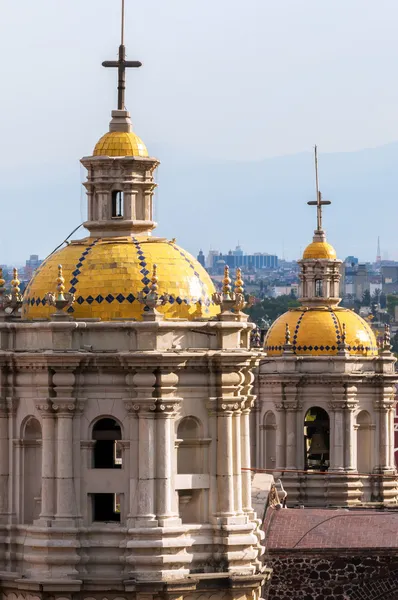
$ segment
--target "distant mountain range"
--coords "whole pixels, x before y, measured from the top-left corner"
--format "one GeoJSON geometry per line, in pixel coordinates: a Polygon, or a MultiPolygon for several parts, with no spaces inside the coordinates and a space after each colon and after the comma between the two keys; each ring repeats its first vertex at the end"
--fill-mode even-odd
{"type": "MultiPolygon", "coordinates": [[[[240,243],[245,252],[267,252],[295,260],[310,241],[315,224],[315,210],[305,203],[315,198],[313,156],[310,152],[255,161],[248,155],[246,161],[225,161],[194,157],[173,148],[164,148],[147,142],[152,151],[162,162],[158,175],[159,188],[156,200],[156,217],[159,223],[158,235],[178,238],[177,242],[195,255],[201,247],[207,253],[210,247],[225,252],[240,243]]],[[[375,260],[377,236],[381,236],[382,256],[387,249],[389,258],[398,258],[398,250],[396,242],[398,186],[398,142],[356,152],[319,154],[320,186],[325,199],[332,199],[332,206],[325,209],[324,222],[329,241],[335,246],[340,259],[352,253],[362,260],[375,260]]],[[[77,163],[65,166],[44,164],[30,172],[29,165],[22,165],[24,177],[20,176],[23,155],[18,158],[15,173],[0,170],[0,193],[2,200],[2,222],[15,225],[3,228],[0,244],[0,264],[18,256],[18,261],[32,252],[44,257],[84,219],[85,199],[80,183],[84,175],[77,163]]]]}

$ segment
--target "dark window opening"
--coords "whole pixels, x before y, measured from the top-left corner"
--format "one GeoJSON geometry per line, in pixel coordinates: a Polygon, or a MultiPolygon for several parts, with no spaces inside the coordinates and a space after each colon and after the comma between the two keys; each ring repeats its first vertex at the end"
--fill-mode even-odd
{"type": "Polygon", "coordinates": [[[330,447],[330,430],[329,417],[326,411],[319,407],[312,407],[307,412],[305,416],[304,425],[305,457],[305,466],[306,470],[327,471],[329,467],[330,461],[329,451],[330,447]]]}
{"type": "Polygon", "coordinates": [[[118,218],[123,217],[123,200],[124,196],[123,192],[119,190],[116,190],[112,192],[112,218],[118,218]]]}
{"type": "Polygon", "coordinates": [[[93,439],[95,443],[93,455],[93,468],[104,469],[122,468],[122,450],[120,442],[121,438],[121,430],[120,425],[113,419],[105,418],[98,421],[93,428],[93,439]]]}
{"type": "Polygon", "coordinates": [[[105,493],[100,493],[96,494],[93,494],[93,521],[108,522],[120,522],[120,498],[119,494],[105,493]]]}
{"type": "Polygon", "coordinates": [[[323,297],[323,282],[321,279],[317,279],[316,281],[315,279],[315,296],[318,297],[323,297]]]}

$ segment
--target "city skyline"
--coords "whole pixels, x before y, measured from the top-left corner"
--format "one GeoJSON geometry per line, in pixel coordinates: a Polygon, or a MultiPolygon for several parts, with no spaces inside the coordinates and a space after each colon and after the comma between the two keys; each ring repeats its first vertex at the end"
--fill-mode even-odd
{"type": "MultiPolygon", "coordinates": [[[[126,41],[129,59],[142,59],[145,68],[128,75],[127,101],[137,133],[142,136],[151,153],[162,160],[157,197],[161,236],[175,235],[193,255],[199,245],[198,230],[207,231],[208,245],[225,247],[252,225],[253,232],[244,241],[248,252],[253,252],[264,231],[272,253],[295,260],[313,232],[312,216],[303,207],[314,194],[312,147],[316,141],[320,149],[321,190],[335,203],[326,220],[327,235],[342,258],[349,250],[346,239],[366,261],[373,259],[378,234],[390,258],[395,260],[395,233],[389,218],[373,232],[373,220],[368,214],[371,202],[384,202],[383,211],[389,209],[389,200],[398,190],[395,174],[398,87],[389,73],[394,73],[396,5],[387,0],[364,8],[360,0],[334,2],[332,7],[312,0],[300,5],[249,0],[243,10],[238,0],[194,3],[172,0],[165,6],[158,2],[154,7],[127,0],[126,41]],[[234,215],[225,228],[222,221],[232,193],[225,181],[216,181],[221,164],[226,178],[242,172],[233,184],[238,191],[233,199],[234,215]],[[361,162],[364,148],[376,148],[378,152],[366,151],[382,168],[368,181],[369,164],[361,162]],[[276,237],[283,215],[278,206],[288,201],[290,222],[276,237]],[[360,223],[348,240],[347,221],[355,219],[360,223]],[[215,226],[208,227],[207,211],[213,210],[215,226]],[[249,178],[251,169],[260,171],[254,184],[249,178]],[[362,201],[361,183],[369,195],[362,201]],[[273,165],[277,165],[278,177],[272,178],[273,165]],[[296,221],[301,230],[298,238],[296,221]]],[[[5,142],[0,150],[0,193],[4,199],[2,221],[18,225],[18,236],[7,227],[0,242],[0,262],[23,261],[32,249],[44,257],[84,219],[83,173],[78,160],[91,152],[99,132],[106,131],[110,111],[116,104],[115,73],[104,71],[100,62],[114,56],[119,34],[119,6],[109,0],[74,0],[59,6],[47,0],[36,3],[22,2],[4,7],[0,31],[0,48],[5,56],[12,46],[15,61],[2,64],[2,82],[10,92],[0,98],[0,125],[5,142]],[[88,27],[95,13],[95,28],[88,27]],[[19,31],[17,47],[14,41],[15,31],[19,31]]]]}

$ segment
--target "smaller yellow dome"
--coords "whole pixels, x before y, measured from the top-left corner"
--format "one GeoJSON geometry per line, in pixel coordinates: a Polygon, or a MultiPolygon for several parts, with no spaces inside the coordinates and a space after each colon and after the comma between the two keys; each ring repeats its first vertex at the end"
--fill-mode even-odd
{"type": "Polygon", "coordinates": [[[108,132],[99,140],[95,147],[93,154],[95,156],[102,156],[121,157],[125,156],[144,157],[148,157],[148,152],[146,147],[142,140],[133,132],[108,132]]]}
{"type": "Polygon", "coordinates": [[[303,254],[303,259],[336,259],[337,257],[335,249],[331,245],[325,241],[326,242],[313,242],[306,247],[303,254]]]}

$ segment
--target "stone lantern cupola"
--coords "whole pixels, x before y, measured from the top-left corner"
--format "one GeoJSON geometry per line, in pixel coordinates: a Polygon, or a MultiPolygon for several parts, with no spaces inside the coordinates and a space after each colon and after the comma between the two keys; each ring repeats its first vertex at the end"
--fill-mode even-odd
{"type": "Polygon", "coordinates": [[[88,173],[85,185],[88,197],[88,220],[84,224],[92,236],[107,237],[116,237],[150,233],[156,226],[153,216],[153,197],[156,186],[154,179],[154,172],[159,163],[157,159],[149,157],[146,147],[142,141],[132,130],[130,115],[126,110],[112,110],[112,118],[108,132],[97,142],[92,157],[84,157],[81,161],[88,173]]]}
{"type": "Polygon", "coordinates": [[[308,202],[308,204],[317,206],[317,226],[315,230],[312,243],[307,246],[303,254],[302,260],[297,261],[301,268],[300,277],[300,288],[299,299],[302,304],[309,307],[320,306],[337,306],[341,301],[339,290],[340,290],[341,268],[342,261],[337,259],[336,250],[326,241],[326,234],[322,225],[322,206],[331,204],[331,202],[323,200],[318,183],[317,152],[317,148],[315,147],[316,185],[317,200],[308,202]]]}

